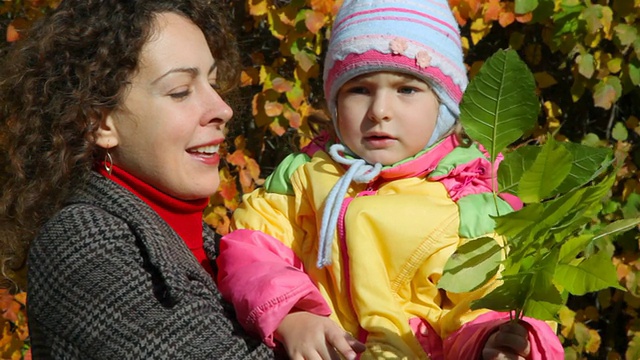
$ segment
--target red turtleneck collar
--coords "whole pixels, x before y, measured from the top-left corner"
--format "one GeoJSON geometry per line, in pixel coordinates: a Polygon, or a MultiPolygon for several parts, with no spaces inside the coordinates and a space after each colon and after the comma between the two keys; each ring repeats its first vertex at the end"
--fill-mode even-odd
{"type": "Polygon", "coordinates": [[[203,212],[208,203],[208,199],[206,198],[188,201],[178,199],[164,193],[144,182],[115,165],[110,175],[109,175],[102,164],[98,164],[97,170],[100,174],[110,179],[124,187],[140,198],[159,214],[162,219],[181,237],[201,265],[211,274],[213,273],[210,263],[204,251],[203,244],[203,229],[202,220],[203,212]]]}

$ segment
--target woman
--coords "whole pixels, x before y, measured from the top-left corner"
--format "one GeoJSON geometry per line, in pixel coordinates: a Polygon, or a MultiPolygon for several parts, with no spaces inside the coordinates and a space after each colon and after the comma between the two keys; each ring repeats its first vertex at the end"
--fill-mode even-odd
{"type": "Polygon", "coordinates": [[[238,56],[218,2],[207,0],[66,0],[51,14],[37,24],[7,57],[0,76],[0,127],[2,182],[0,205],[3,256],[0,262],[6,266],[18,264],[28,255],[28,310],[33,358],[149,358],[268,359],[274,355],[258,341],[248,338],[238,327],[229,306],[224,304],[212,279],[211,260],[215,259],[212,230],[202,224],[202,212],[218,186],[218,149],[233,111],[220,96],[232,88],[236,81],[238,56]]]}

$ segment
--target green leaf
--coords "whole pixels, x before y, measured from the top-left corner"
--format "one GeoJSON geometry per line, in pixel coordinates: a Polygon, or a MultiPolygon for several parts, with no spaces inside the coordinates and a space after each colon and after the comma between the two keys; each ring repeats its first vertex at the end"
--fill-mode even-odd
{"type": "Polygon", "coordinates": [[[638,37],[638,30],[635,26],[622,23],[615,26],[614,30],[616,34],[616,38],[619,42],[621,46],[626,47],[632,44],[638,37]]]}
{"type": "Polygon", "coordinates": [[[614,139],[618,141],[623,141],[627,140],[628,136],[628,131],[624,123],[620,122],[616,122],[614,126],[611,134],[613,138],[614,139]]]}
{"type": "Polygon", "coordinates": [[[512,238],[517,236],[522,233],[529,233],[533,227],[537,224],[544,211],[544,206],[539,203],[531,203],[517,211],[494,218],[496,222],[496,226],[495,229],[498,234],[512,238]]]}
{"type": "Polygon", "coordinates": [[[452,292],[467,292],[475,290],[483,285],[497,273],[502,257],[501,253],[502,249],[495,239],[488,237],[482,237],[482,238],[471,240],[459,247],[453,255],[448,260],[443,270],[443,274],[438,283],[439,288],[452,292]]]}
{"type": "Polygon", "coordinates": [[[639,332],[635,332],[632,339],[631,340],[628,345],[628,347],[625,353],[625,359],[640,359],[640,334],[639,332]]]}
{"type": "MultiPolygon", "coordinates": [[[[525,310],[523,315],[545,321],[557,321],[557,315],[563,305],[562,303],[553,302],[541,301],[534,299],[528,299],[525,304],[524,308],[525,310]]],[[[562,299],[558,291],[558,296],[562,302],[562,299]]]]}
{"type": "Polygon", "coordinates": [[[532,167],[526,171],[522,176],[519,183],[518,195],[523,202],[528,203],[532,203],[539,202],[551,194],[553,190],[563,182],[571,170],[573,158],[570,152],[550,139],[542,148],[532,167]]]}
{"type": "Polygon", "coordinates": [[[594,89],[593,96],[595,106],[600,107],[606,110],[610,109],[613,105],[619,99],[622,94],[622,86],[621,82],[619,78],[615,76],[607,76],[596,84],[593,89],[594,89]]]}
{"type": "Polygon", "coordinates": [[[612,150],[608,148],[598,148],[579,144],[572,142],[564,142],[560,144],[573,155],[573,160],[571,170],[566,178],[558,187],[554,193],[564,193],[581,186],[591,181],[596,177],[603,173],[606,168],[611,165],[613,158],[612,150]]]}
{"type": "Polygon", "coordinates": [[[585,7],[585,6],[581,4],[571,5],[567,5],[563,4],[560,11],[555,13],[553,16],[553,20],[555,31],[554,38],[561,38],[561,35],[566,34],[575,33],[579,29],[580,25],[580,21],[579,16],[585,7]]]}
{"type": "Polygon", "coordinates": [[[501,285],[481,298],[472,302],[470,308],[473,309],[488,309],[496,311],[511,311],[515,309],[522,309],[525,303],[527,291],[526,290],[530,284],[530,274],[517,274],[519,275],[505,276],[501,285]]]}
{"type": "Polygon", "coordinates": [[[533,75],[527,66],[513,50],[499,50],[487,60],[467,88],[462,99],[460,120],[468,135],[486,148],[494,162],[499,152],[519,138],[535,125],[540,107],[535,90],[535,83],[533,75]]]}
{"type": "MultiPolygon", "coordinates": [[[[582,186],[592,180],[603,172],[611,163],[613,156],[611,149],[607,148],[597,148],[570,142],[558,143],[571,153],[573,157],[570,171],[565,179],[549,196],[554,196],[561,193],[565,193],[578,187],[582,186]]],[[[516,194],[520,179],[525,171],[529,169],[533,164],[541,149],[540,146],[527,145],[519,147],[514,151],[505,154],[498,170],[498,181],[500,191],[516,194]]],[[[595,139],[599,141],[596,135],[595,139]]]]}
{"type": "Polygon", "coordinates": [[[607,225],[605,228],[598,232],[594,238],[594,240],[598,240],[600,238],[607,236],[613,235],[618,233],[627,231],[632,229],[637,228],[640,223],[640,217],[636,218],[624,219],[616,221],[607,225]]]}
{"type": "Polygon", "coordinates": [[[628,218],[636,217],[640,216],[640,194],[636,193],[631,193],[628,198],[626,202],[622,208],[623,217],[628,218]]]}
{"type": "Polygon", "coordinates": [[[601,290],[610,287],[625,290],[625,288],[619,285],[615,267],[612,262],[610,257],[606,253],[602,251],[576,265],[566,264],[561,263],[557,265],[554,277],[555,282],[574,295],[583,295],[587,293],[601,290]]]}
{"type": "Polygon", "coordinates": [[[514,151],[504,154],[504,158],[498,169],[498,180],[500,192],[507,192],[513,194],[517,194],[517,188],[523,173],[532,166],[541,149],[539,146],[521,146],[514,151]]]}
{"type": "Polygon", "coordinates": [[[628,72],[630,80],[634,86],[636,86],[640,85],[640,62],[634,59],[628,63],[628,72]]]}
{"type": "Polygon", "coordinates": [[[556,287],[553,282],[553,278],[557,264],[558,258],[558,250],[554,250],[537,259],[536,260],[531,270],[532,274],[532,281],[524,308],[524,315],[534,317],[541,320],[557,320],[557,313],[565,302],[565,300],[556,287]]]}
{"type": "Polygon", "coordinates": [[[538,0],[515,0],[515,13],[518,14],[523,14],[534,11],[538,6],[538,0]]]}
{"type": "Polygon", "coordinates": [[[585,233],[568,239],[561,245],[559,257],[559,261],[563,263],[568,263],[574,260],[585,248],[593,239],[593,234],[585,233]]]}
{"type": "Polygon", "coordinates": [[[570,219],[575,219],[578,214],[595,215],[594,212],[602,206],[602,199],[609,191],[615,180],[615,174],[612,173],[599,183],[595,185],[579,189],[572,191],[546,203],[540,222],[542,226],[556,227],[560,226],[567,227],[571,225],[568,221],[570,219]]]}
{"type": "Polygon", "coordinates": [[[592,77],[595,71],[595,61],[594,56],[588,53],[587,53],[576,56],[575,62],[578,64],[578,72],[586,78],[589,79],[592,77]]]}

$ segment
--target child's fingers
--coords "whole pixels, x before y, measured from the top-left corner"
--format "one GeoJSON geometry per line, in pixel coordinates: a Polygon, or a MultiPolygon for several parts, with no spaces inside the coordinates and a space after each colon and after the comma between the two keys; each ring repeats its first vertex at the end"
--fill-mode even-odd
{"type": "Polygon", "coordinates": [[[501,331],[509,332],[523,337],[527,337],[528,336],[528,332],[526,328],[521,324],[517,322],[511,321],[501,325],[500,328],[501,331]]]}
{"type": "Polygon", "coordinates": [[[356,358],[358,353],[364,351],[365,347],[362,343],[358,341],[349,334],[344,332],[340,333],[336,332],[332,332],[327,335],[327,341],[329,345],[345,358],[351,360],[356,358]]]}
{"type": "Polygon", "coordinates": [[[507,348],[522,356],[528,356],[530,352],[530,344],[528,340],[528,332],[522,325],[515,323],[508,323],[501,326],[499,330],[494,335],[495,345],[499,348],[507,348]]]}
{"type": "Polygon", "coordinates": [[[507,353],[501,350],[497,349],[489,348],[485,348],[482,353],[483,360],[526,360],[525,357],[520,356],[516,354],[511,353],[507,353]]]}

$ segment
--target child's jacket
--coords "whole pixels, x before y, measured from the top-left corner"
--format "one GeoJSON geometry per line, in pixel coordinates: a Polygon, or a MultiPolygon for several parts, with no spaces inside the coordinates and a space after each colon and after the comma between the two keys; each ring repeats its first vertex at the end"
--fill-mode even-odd
{"type": "MultiPolygon", "coordinates": [[[[496,215],[496,200],[501,215],[521,206],[517,198],[506,195],[494,199],[491,189],[492,166],[478,146],[460,147],[453,135],[435,145],[426,152],[404,162],[384,169],[377,179],[368,184],[351,184],[340,214],[332,250],[332,265],[317,269],[318,239],[324,204],[328,194],[345,169],[321,149],[312,155],[300,154],[289,156],[267,180],[264,187],[246,196],[234,215],[231,233],[223,238],[220,246],[218,282],[223,296],[234,304],[239,319],[245,328],[259,334],[267,344],[273,345],[273,333],[284,316],[293,310],[302,310],[329,316],[368,346],[363,358],[385,358],[390,354],[409,359],[477,359],[492,330],[509,317],[492,313],[479,317],[484,311],[470,311],[470,302],[483,296],[493,285],[468,293],[449,293],[436,288],[446,261],[463,242],[493,233],[494,223],[489,215],[496,215]]],[[[536,344],[554,347],[558,357],[538,355],[532,359],[562,359],[562,348],[552,329],[543,322],[530,320],[532,349],[537,352],[536,344]]]]}

